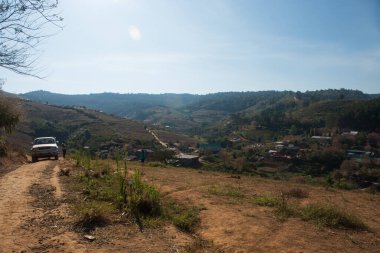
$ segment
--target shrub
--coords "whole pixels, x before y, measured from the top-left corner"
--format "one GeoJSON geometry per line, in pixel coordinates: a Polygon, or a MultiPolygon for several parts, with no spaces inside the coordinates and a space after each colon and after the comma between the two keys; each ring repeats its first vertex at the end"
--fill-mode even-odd
{"type": "Polygon", "coordinates": [[[7,153],[7,148],[5,142],[1,137],[0,135],[0,157],[2,157],[6,155],[7,153]]]}
{"type": "Polygon", "coordinates": [[[368,143],[372,148],[376,148],[379,147],[380,143],[380,135],[376,133],[370,133],[369,135],[368,133],[367,139],[368,143]]]}
{"type": "Polygon", "coordinates": [[[76,162],[76,166],[78,166],[89,169],[91,168],[91,158],[88,150],[85,151],[83,150],[79,151],[77,151],[75,157],[76,162]]]}
{"type": "Polygon", "coordinates": [[[296,208],[290,205],[286,202],[280,202],[277,206],[276,204],[276,208],[275,212],[278,218],[280,219],[284,219],[291,216],[294,216],[297,212],[296,208]]]}
{"type": "Polygon", "coordinates": [[[283,219],[287,218],[288,217],[293,216],[298,213],[297,212],[296,208],[288,204],[288,195],[287,195],[283,192],[281,192],[279,197],[278,202],[276,205],[276,214],[278,218],[283,219]]]}
{"type": "Polygon", "coordinates": [[[339,168],[341,164],[345,157],[345,155],[342,149],[339,149],[334,147],[330,147],[320,151],[314,151],[307,156],[309,168],[305,169],[307,173],[315,176],[319,176],[327,173],[335,169],[339,168]]]}
{"type": "Polygon", "coordinates": [[[336,187],[340,189],[349,190],[357,189],[358,187],[358,185],[356,183],[349,180],[342,178],[344,179],[341,179],[337,182],[335,184],[336,187]]]}
{"type": "Polygon", "coordinates": [[[325,166],[326,170],[330,171],[333,169],[339,168],[345,156],[343,151],[339,149],[331,147],[332,148],[328,148],[322,151],[320,155],[320,162],[325,166]]]}
{"type": "Polygon", "coordinates": [[[135,170],[130,185],[129,207],[135,215],[150,216],[157,216],[161,214],[162,209],[160,197],[160,193],[156,189],[155,187],[147,185],[141,178],[141,174],[139,170],[135,170]]]}
{"type": "Polygon", "coordinates": [[[359,167],[356,161],[350,160],[344,160],[341,165],[339,171],[342,175],[342,177],[346,178],[350,178],[359,167]]]}
{"type": "Polygon", "coordinates": [[[9,133],[15,128],[21,117],[21,112],[20,105],[16,102],[15,104],[15,100],[4,96],[1,92],[1,89],[0,92],[0,129],[5,129],[5,131],[9,133]]]}

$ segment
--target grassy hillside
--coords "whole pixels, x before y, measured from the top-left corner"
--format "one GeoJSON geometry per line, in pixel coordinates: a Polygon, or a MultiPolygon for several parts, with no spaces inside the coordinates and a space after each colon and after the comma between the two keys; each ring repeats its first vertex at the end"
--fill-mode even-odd
{"type": "MultiPolygon", "coordinates": [[[[89,146],[93,149],[97,149],[100,145],[112,142],[121,143],[128,143],[132,142],[145,143],[152,143],[153,137],[144,129],[144,125],[135,121],[111,116],[92,110],[80,108],[74,108],[54,106],[27,101],[20,101],[23,112],[23,117],[16,130],[13,134],[8,137],[8,142],[23,146],[25,148],[29,147],[33,138],[40,136],[55,136],[60,141],[66,141],[74,147],[89,146]]],[[[15,98],[15,102],[19,101],[15,98]]]]}

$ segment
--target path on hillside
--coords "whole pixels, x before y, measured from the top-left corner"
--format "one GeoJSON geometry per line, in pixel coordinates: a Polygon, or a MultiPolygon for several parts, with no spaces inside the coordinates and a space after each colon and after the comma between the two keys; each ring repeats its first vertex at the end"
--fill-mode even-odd
{"type": "Polygon", "coordinates": [[[166,148],[168,148],[168,145],[160,139],[159,138],[152,130],[148,129],[147,130],[151,135],[152,133],[152,135],[157,141],[161,145],[166,148]]]}
{"type": "MultiPolygon", "coordinates": [[[[147,129],[147,130],[157,141],[157,142],[165,148],[167,149],[169,148],[168,144],[164,142],[155,134],[153,130],[147,129]]],[[[179,155],[184,155],[183,151],[182,153],[178,148],[175,148],[176,151],[174,152],[179,155]]]]}
{"type": "Polygon", "coordinates": [[[68,231],[63,222],[63,211],[59,199],[61,198],[62,192],[58,179],[59,166],[57,161],[41,161],[36,163],[24,165],[13,171],[6,174],[0,178],[0,253],[15,252],[48,252],[52,251],[57,252],[83,252],[83,248],[74,241],[75,234],[68,231]]]}

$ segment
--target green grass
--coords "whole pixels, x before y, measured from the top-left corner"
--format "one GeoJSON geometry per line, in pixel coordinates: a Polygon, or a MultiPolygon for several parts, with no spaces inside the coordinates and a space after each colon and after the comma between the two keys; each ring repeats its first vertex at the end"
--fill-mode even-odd
{"type": "Polygon", "coordinates": [[[141,174],[139,170],[135,170],[131,180],[129,182],[129,187],[127,195],[128,195],[128,205],[132,212],[138,215],[145,216],[158,216],[162,214],[161,198],[160,194],[157,189],[153,186],[148,185],[147,183],[143,182],[141,178],[141,174]]]}
{"type": "MultiPolygon", "coordinates": [[[[313,222],[319,226],[329,227],[334,228],[341,229],[362,230],[366,230],[369,228],[365,224],[360,218],[353,214],[352,214],[333,206],[324,204],[310,204],[304,207],[297,205],[288,203],[285,193],[279,198],[268,196],[259,196],[253,199],[253,202],[258,205],[263,206],[274,207],[276,216],[281,220],[283,220],[289,217],[298,217],[304,220],[313,222]]],[[[297,190],[297,197],[299,192],[297,190]]]]}
{"type": "Polygon", "coordinates": [[[245,195],[243,191],[240,187],[238,187],[227,185],[213,185],[208,188],[208,193],[215,195],[228,197],[237,198],[244,198],[245,196],[245,195]]]}
{"type": "Polygon", "coordinates": [[[163,220],[161,216],[154,216],[156,217],[149,216],[145,216],[147,217],[142,217],[142,223],[144,227],[152,228],[156,228],[160,227],[163,223],[163,220]]]}
{"type": "Polygon", "coordinates": [[[287,218],[296,214],[296,210],[294,206],[288,204],[285,198],[280,198],[269,196],[259,196],[255,198],[254,197],[253,202],[256,204],[261,206],[274,207],[276,216],[281,220],[283,220],[287,218]]]}
{"type": "Polygon", "coordinates": [[[357,230],[364,230],[368,229],[368,228],[361,219],[353,214],[351,214],[332,206],[320,204],[310,204],[300,210],[302,210],[301,217],[303,220],[315,222],[317,225],[335,228],[339,228],[357,230]]]}
{"type": "Polygon", "coordinates": [[[289,217],[292,217],[297,216],[298,213],[297,206],[294,206],[287,203],[282,203],[276,205],[275,213],[278,219],[283,220],[284,220],[289,217]]]}
{"type": "Polygon", "coordinates": [[[279,202],[278,198],[269,196],[258,196],[253,199],[253,202],[258,205],[263,206],[275,207],[276,206],[280,203],[279,202]]]}
{"type": "MultiPolygon", "coordinates": [[[[179,204],[172,200],[163,201],[160,193],[154,186],[150,185],[143,181],[140,171],[136,168],[132,173],[128,173],[126,161],[120,160],[118,153],[116,156],[116,172],[112,173],[111,168],[108,161],[94,161],[82,163],[85,159],[82,154],[76,158],[81,164],[82,173],[74,179],[74,185],[79,183],[82,187],[82,193],[86,195],[86,203],[77,207],[75,212],[79,215],[78,222],[82,227],[96,227],[97,225],[106,223],[108,212],[101,203],[106,203],[108,208],[118,211],[128,212],[134,216],[138,225],[142,228],[143,226],[153,228],[159,227],[166,220],[168,220],[181,230],[187,232],[193,232],[200,220],[199,213],[201,209],[196,207],[179,204]],[[84,166],[82,165],[90,165],[91,169],[84,166]]],[[[75,190],[79,191],[77,185],[75,190]]]]}
{"type": "Polygon", "coordinates": [[[181,205],[174,201],[172,200],[168,200],[164,205],[165,214],[166,218],[172,222],[176,227],[185,232],[193,232],[198,224],[199,224],[200,220],[199,214],[201,210],[200,208],[192,206],[192,207],[181,205]]]}

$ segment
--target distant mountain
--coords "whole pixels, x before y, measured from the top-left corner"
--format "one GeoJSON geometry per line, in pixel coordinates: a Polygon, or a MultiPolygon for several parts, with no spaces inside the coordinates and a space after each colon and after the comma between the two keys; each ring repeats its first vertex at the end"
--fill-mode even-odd
{"type": "Polygon", "coordinates": [[[199,136],[213,136],[228,135],[245,125],[255,121],[274,131],[283,131],[291,126],[295,129],[306,129],[312,127],[322,127],[328,125],[337,126],[337,115],[355,101],[367,101],[380,97],[380,94],[366,94],[357,90],[335,89],[300,92],[286,91],[231,92],[225,92],[203,95],[179,94],[161,94],[157,95],[147,94],[128,94],[106,93],[83,95],[65,95],[41,91],[37,91],[21,94],[22,97],[35,101],[52,104],[70,106],[83,106],[119,116],[137,120],[154,125],[169,128],[174,131],[199,136]]]}
{"type": "Polygon", "coordinates": [[[139,118],[139,114],[145,110],[154,107],[165,107],[173,109],[179,109],[195,111],[196,110],[213,110],[227,112],[235,112],[247,109],[263,101],[270,102],[276,101],[285,96],[294,96],[298,98],[306,98],[313,101],[345,99],[346,100],[363,100],[375,98],[380,96],[380,94],[366,94],[357,90],[350,90],[342,89],[338,90],[328,89],[330,90],[308,91],[304,92],[280,91],[237,92],[225,92],[203,95],[181,94],[133,94],[103,93],[83,95],[65,95],[41,90],[20,94],[21,97],[29,99],[33,101],[58,105],[69,106],[84,106],[92,109],[101,110],[111,114],[133,118],[139,118]]]}
{"type": "Polygon", "coordinates": [[[198,95],[184,94],[161,94],[157,95],[153,94],[130,94],[108,93],[104,93],[84,95],[67,95],[49,92],[40,90],[41,91],[35,91],[23,94],[19,94],[21,97],[29,99],[33,101],[65,106],[84,106],[88,108],[99,110],[112,114],[124,117],[139,119],[146,109],[159,106],[174,108],[179,108],[198,100],[199,96],[198,95]]]}

